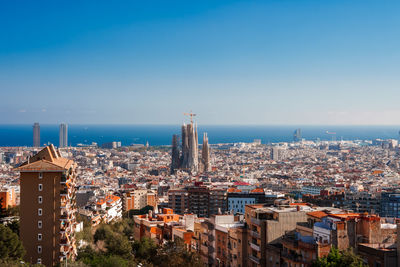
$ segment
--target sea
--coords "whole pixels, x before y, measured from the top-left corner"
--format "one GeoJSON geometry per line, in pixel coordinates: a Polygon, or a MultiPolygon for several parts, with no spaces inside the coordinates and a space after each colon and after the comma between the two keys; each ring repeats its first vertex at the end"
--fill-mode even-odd
{"type": "MultiPolygon", "coordinates": [[[[295,130],[299,128],[301,129],[302,138],[309,140],[362,140],[385,139],[399,139],[399,134],[400,126],[322,126],[292,125],[278,126],[234,125],[228,126],[206,125],[198,125],[199,144],[202,142],[203,133],[207,132],[210,144],[224,143],[251,142],[255,139],[260,139],[263,144],[293,141],[293,135],[295,130]]],[[[68,141],[69,145],[74,146],[78,144],[91,144],[93,141],[100,145],[107,142],[120,141],[123,146],[134,144],[146,144],[147,141],[150,146],[171,145],[172,134],[180,134],[181,129],[181,125],[77,125],[73,124],[68,126],[68,141]]],[[[0,146],[32,146],[33,138],[33,130],[32,125],[0,125],[0,146]]],[[[59,141],[59,125],[42,124],[41,126],[41,143],[46,144],[50,143],[58,145],[59,141]]]]}

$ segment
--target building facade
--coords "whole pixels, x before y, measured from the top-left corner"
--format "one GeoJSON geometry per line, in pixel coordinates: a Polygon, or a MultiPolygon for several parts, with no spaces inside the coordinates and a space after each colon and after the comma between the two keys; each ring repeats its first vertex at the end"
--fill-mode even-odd
{"type": "Polygon", "coordinates": [[[245,205],[252,204],[264,203],[265,201],[265,195],[264,191],[263,191],[259,193],[243,192],[229,192],[227,195],[228,211],[232,211],[234,214],[239,213],[245,214],[245,205]]]}
{"type": "Polygon", "coordinates": [[[10,207],[14,207],[16,204],[16,197],[15,190],[12,188],[5,188],[1,190],[0,190],[1,208],[6,209],[10,207]]]}
{"type": "Polygon", "coordinates": [[[68,146],[68,125],[64,123],[61,123],[59,129],[59,148],[63,148],[68,146]]]}
{"type": "Polygon", "coordinates": [[[75,169],[76,165],[73,161],[62,157],[52,144],[51,146],[46,147],[15,170],[20,171],[20,185],[21,189],[20,204],[20,237],[26,250],[25,261],[31,263],[40,263],[46,266],[53,266],[68,258],[74,258],[77,253],[74,234],[76,225],[75,216],[76,209],[75,194],[75,180],[76,176],[75,169]]]}
{"type": "Polygon", "coordinates": [[[139,210],[147,206],[152,206],[155,210],[157,207],[157,193],[152,190],[146,189],[135,189],[137,190],[132,190],[122,193],[122,205],[123,211],[128,211],[133,209],[138,210],[139,210]]]}
{"type": "Polygon", "coordinates": [[[398,193],[382,192],[381,196],[381,200],[380,215],[383,217],[389,217],[400,218],[400,193],[398,193]]]}
{"type": "Polygon", "coordinates": [[[39,123],[35,122],[37,123],[34,123],[33,128],[33,147],[40,147],[40,127],[39,123]]]}

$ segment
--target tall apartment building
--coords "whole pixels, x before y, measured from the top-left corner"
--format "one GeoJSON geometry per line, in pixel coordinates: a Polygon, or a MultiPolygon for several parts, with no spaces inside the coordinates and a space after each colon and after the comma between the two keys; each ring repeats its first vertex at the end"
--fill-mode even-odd
{"type": "Polygon", "coordinates": [[[282,158],[283,151],[282,148],[274,146],[274,147],[271,148],[271,154],[270,156],[272,160],[276,161],[280,161],[282,158]]]}
{"type": "Polygon", "coordinates": [[[62,148],[67,147],[68,145],[68,125],[64,123],[62,123],[61,125],[60,123],[59,134],[59,147],[62,148]]]}
{"type": "Polygon", "coordinates": [[[75,217],[76,208],[75,195],[75,163],[71,160],[61,157],[60,153],[52,145],[46,147],[15,170],[20,171],[20,237],[26,250],[25,261],[31,263],[40,263],[46,266],[53,266],[68,258],[74,258],[76,255],[76,250],[74,234],[76,224],[75,217]]]}
{"type": "Polygon", "coordinates": [[[295,130],[293,136],[293,140],[294,142],[298,142],[301,141],[302,138],[301,133],[301,129],[299,128],[295,130]]]}
{"type": "Polygon", "coordinates": [[[216,214],[223,213],[227,210],[227,201],[226,203],[227,195],[227,191],[224,189],[215,188],[211,188],[203,186],[188,187],[188,202],[189,212],[196,214],[199,217],[209,217],[216,214]]]}
{"type": "Polygon", "coordinates": [[[267,260],[266,254],[267,250],[267,245],[275,242],[288,231],[292,231],[295,229],[298,222],[307,222],[307,212],[312,211],[308,206],[300,207],[302,206],[289,206],[265,207],[261,204],[257,204],[255,205],[247,205],[245,208],[245,218],[248,228],[248,247],[247,251],[248,255],[248,266],[266,266],[267,260]]]}
{"type": "Polygon", "coordinates": [[[40,147],[40,127],[39,123],[35,122],[37,123],[34,123],[33,128],[33,147],[40,147]]]}
{"type": "Polygon", "coordinates": [[[389,217],[400,218],[400,192],[382,192],[381,197],[380,206],[380,216],[385,217],[389,217]]]}
{"type": "Polygon", "coordinates": [[[181,214],[181,215],[188,211],[188,198],[189,192],[185,189],[173,189],[168,191],[168,207],[174,210],[176,214],[181,214]]]}
{"type": "Polygon", "coordinates": [[[247,249],[246,234],[246,230],[244,222],[240,218],[230,214],[224,215],[213,215],[209,218],[204,219],[200,224],[199,234],[197,238],[199,243],[198,251],[202,260],[205,265],[212,266],[246,266],[247,261],[245,249],[247,249]]]}

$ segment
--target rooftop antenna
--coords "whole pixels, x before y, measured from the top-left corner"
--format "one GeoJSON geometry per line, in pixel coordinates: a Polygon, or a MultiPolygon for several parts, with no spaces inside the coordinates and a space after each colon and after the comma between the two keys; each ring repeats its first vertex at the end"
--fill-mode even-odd
{"type": "Polygon", "coordinates": [[[190,116],[190,119],[192,125],[193,123],[193,117],[197,115],[197,114],[192,113],[192,109],[190,112],[191,113],[182,113],[185,115],[190,116]]]}

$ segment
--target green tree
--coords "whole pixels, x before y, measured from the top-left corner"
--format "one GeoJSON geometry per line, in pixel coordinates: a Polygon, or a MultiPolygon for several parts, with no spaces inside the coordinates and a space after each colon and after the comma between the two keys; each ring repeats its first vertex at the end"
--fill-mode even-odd
{"type": "Polygon", "coordinates": [[[124,219],[119,221],[111,225],[112,230],[115,232],[122,234],[128,238],[129,240],[133,239],[134,231],[133,232],[134,223],[133,219],[126,218],[124,219]]]}
{"type": "Polygon", "coordinates": [[[76,233],[76,238],[79,242],[79,240],[83,240],[89,243],[92,243],[94,238],[93,239],[92,229],[91,225],[88,225],[83,227],[82,231],[76,233]]]}
{"type": "Polygon", "coordinates": [[[117,255],[125,259],[132,259],[132,247],[130,243],[126,237],[118,233],[113,233],[112,235],[108,236],[105,240],[106,247],[107,251],[107,254],[112,255],[117,255]]]}
{"type": "Polygon", "coordinates": [[[154,265],[159,266],[165,267],[170,266],[174,267],[183,266],[196,267],[205,266],[202,263],[198,254],[194,252],[188,251],[182,239],[178,238],[173,241],[168,242],[158,249],[157,257],[155,258],[154,265]]]}
{"type": "Polygon", "coordinates": [[[20,214],[20,207],[18,206],[13,206],[15,207],[9,206],[6,213],[7,213],[7,216],[19,216],[20,214]]]}
{"type": "Polygon", "coordinates": [[[139,241],[135,241],[132,245],[134,256],[139,260],[148,262],[152,262],[157,255],[157,246],[151,239],[147,238],[143,238],[143,239],[139,241]]]}
{"type": "Polygon", "coordinates": [[[319,258],[315,261],[313,262],[312,267],[363,267],[365,266],[362,260],[359,256],[355,255],[353,251],[349,250],[341,252],[336,248],[332,247],[330,253],[325,257],[319,258]]]}
{"type": "Polygon", "coordinates": [[[44,265],[38,264],[32,264],[24,262],[20,260],[13,260],[7,259],[9,260],[0,259],[0,266],[15,267],[44,267],[44,265]]]}
{"type": "Polygon", "coordinates": [[[5,226],[0,224],[0,259],[5,260],[17,260],[22,259],[25,254],[26,253],[18,236],[9,228],[5,226]]]}
{"type": "Polygon", "coordinates": [[[105,224],[102,224],[96,231],[94,235],[94,243],[96,243],[100,240],[104,240],[109,236],[111,236],[113,231],[112,230],[110,226],[105,224]]]}
{"type": "Polygon", "coordinates": [[[83,222],[83,227],[87,227],[92,225],[90,220],[86,217],[78,213],[77,212],[76,219],[79,222],[83,222]]]}
{"type": "Polygon", "coordinates": [[[14,220],[12,221],[6,225],[9,228],[16,234],[19,236],[19,232],[20,226],[19,220],[14,220]]]}
{"type": "Polygon", "coordinates": [[[118,255],[113,255],[105,254],[101,252],[97,252],[89,246],[78,252],[78,257],[76,263],[75,261],[76,266],[105,267],[120,267],[118,266],[126,267],[137,266],[136,262],[132,260],[128,260],[118,255]]]}

